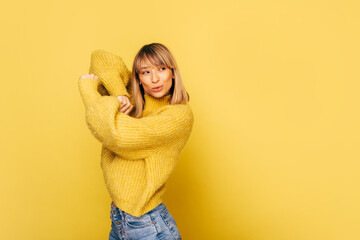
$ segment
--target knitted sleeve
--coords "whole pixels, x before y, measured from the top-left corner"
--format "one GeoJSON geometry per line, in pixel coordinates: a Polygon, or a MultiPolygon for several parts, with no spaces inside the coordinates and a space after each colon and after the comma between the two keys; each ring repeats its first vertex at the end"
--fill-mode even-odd
{"type": "Polygon", "coordinates": [[[86,110],[86,121],[94,136],[110,150],[119,155],[125,155],[132,151],[138,151],[144,153],[143,158],[150,152],[146,150],[152,150],[158,147],[189,136],[193,125],[193,114],[189,104],[183,104],[167,105],[160,108],[150,115],[140,118],[134,118],[119,111],[120,101],[114,96],[101,96],[86,110]]]}
{"type": "Polygon", "coordinates": [[[127,89],[131,75],[131,73],[126,66],[121,57],[114,54],[101,49],[96,49],[91,54],[91,60],[90,64],[89,73],[97,75],[100,81],[109,93],[111,95],[116,96],[125,95],[130,98],[130,94],[127,89]]]}
{"type": "Polygon", "coordinates": [[[101,94],[99,92],[99,88],[100,90],[103,86],[99,80],[95,79],[79,79],[78,82],[78,86],[82,100],[86,109],[92,104],[101,97],[101,94]]]}

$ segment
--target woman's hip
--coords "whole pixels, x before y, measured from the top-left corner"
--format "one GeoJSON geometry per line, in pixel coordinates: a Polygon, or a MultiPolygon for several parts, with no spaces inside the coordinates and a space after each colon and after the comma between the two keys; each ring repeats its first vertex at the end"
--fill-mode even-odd
{"type": "Polygon", "coordinates": [[[111,212],[112,226],[115,226],[116,229],[112,229],[119,234],[120,239],[162,239],[166,240],[171,239],[182,239],[179,231],[175,220],[169,211],[165,204],[161,203],[153,209],[139,217],[136,217],[132,215],[127,213],[116,207],[116,205],[112,203],[111,206],[111,212]]]}

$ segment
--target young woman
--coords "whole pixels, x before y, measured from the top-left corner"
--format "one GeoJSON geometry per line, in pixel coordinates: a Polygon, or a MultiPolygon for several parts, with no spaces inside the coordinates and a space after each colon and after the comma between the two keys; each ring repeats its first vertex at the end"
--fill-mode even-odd
{"type": "Polygon", "coordinates": [[[142,46],[134,60],[131,73],[120,57],[114,54],[101,50],[95,50],[91,55],[90,73],[79,77],[79,88],[86,110],[85,119],[88,127],[96,139],[102,143],[101,160],[101,166],[108,191],[112,199],[110,215],[112,222],[109,239],[181,239],[177,224],[162,200],[167,187],[166,183],[176,164],[179,156],[183,149],[191,133],[194,119],[189,102],[189,96],[186,91],[175,59],[166,46],[157,42],[142,46]]]}

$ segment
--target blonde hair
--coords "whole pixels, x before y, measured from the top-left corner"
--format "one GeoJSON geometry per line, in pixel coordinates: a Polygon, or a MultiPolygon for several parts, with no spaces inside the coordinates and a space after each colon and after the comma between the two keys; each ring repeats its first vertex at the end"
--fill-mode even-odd
{"type": "Polygon", "coordinates": [[[142,61],[147,61],[156,66],[163,65],[171,69],[174,77],[172,80],[172,86],[170,92],[169,104],[185,104],[190,100],[189,95],[185,89],[180,73],[179,69],[175,60],[173,56],[166,46],[162,44],[158,43],[152,43],[143,46],[138,52],[135,57],[133,64],[131,75],[131,90],[134,104],[134,108],[131,115],[136,118],[142,117],[142,112],[145,104],[144,99],[144,90],[140,83],[139,74],[141,65],[140,65],[142,61]]]}

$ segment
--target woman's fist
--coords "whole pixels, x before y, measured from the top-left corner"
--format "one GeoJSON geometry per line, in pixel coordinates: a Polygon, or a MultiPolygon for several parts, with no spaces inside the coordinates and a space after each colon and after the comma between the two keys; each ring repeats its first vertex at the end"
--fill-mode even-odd
{"type": "Polygon", "coordinates": [[[120,111],[126,114],[129,114],[133,108],[133,106],[130,101],[128,97],[124,95],[116,97],[120,100],[121,104],[121,109],[120,111]]]}

